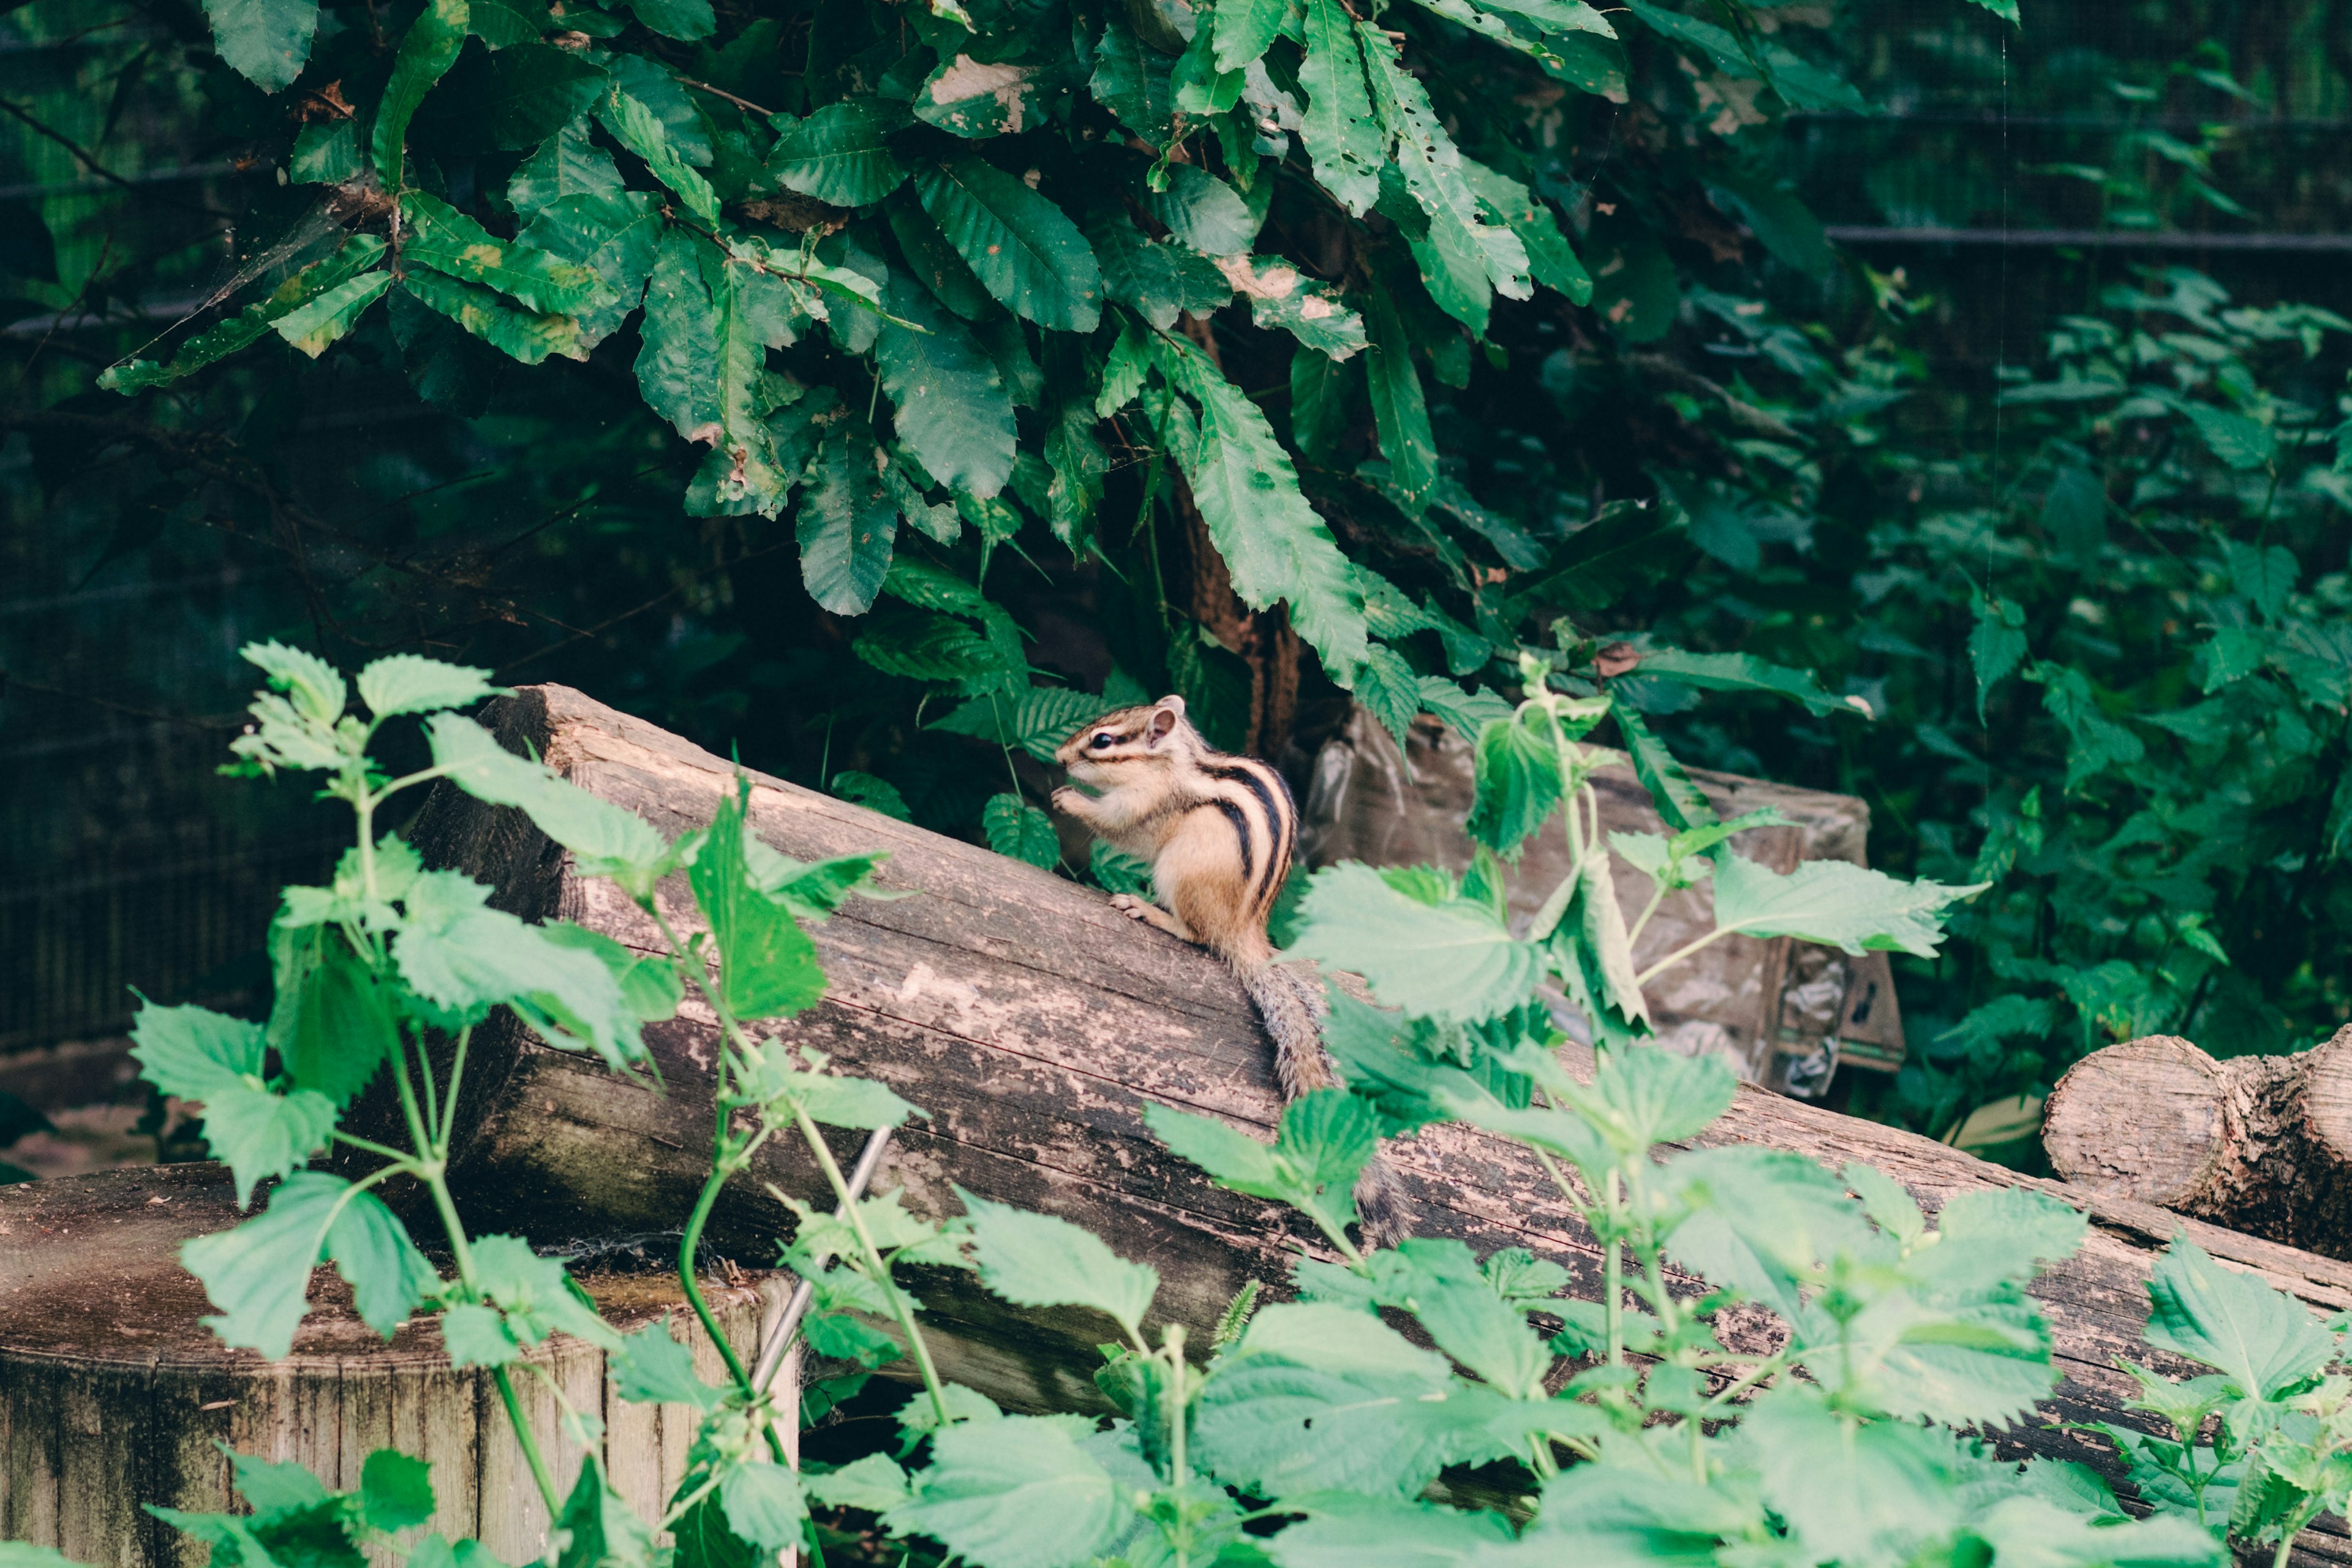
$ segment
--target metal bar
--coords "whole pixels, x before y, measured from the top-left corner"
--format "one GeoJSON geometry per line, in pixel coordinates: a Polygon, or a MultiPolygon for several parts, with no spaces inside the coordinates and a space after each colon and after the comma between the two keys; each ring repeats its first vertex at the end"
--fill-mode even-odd
{"type": "Polygon", "coordinates": [[[1919,244],[1994,245],[2041,247],[2077,247],[2194,251],[2211,250],[2329,253],[2352,252],[2352,235],[2257,234],[2201,234],[2174,231],[2109,231],[2074,229],[2019,230],[1949,227],[1825,225],[1822,233],[1832,241],[1853,244],[1900,243],[1919,244]]]}
{"type": "MultiPolygon", "coordinates": [[[[763,1394],[775,1376],[798,1332],[814,1294],[814,1281],[803,1278],[794,1289],[769,1342],[762,1348],[751,1372],[752,1387],[763,1394]]],[[[853,1203],[861,1198],[879,1165],[890,1141],[890,1129],[883,1128],[873,1131],[847,1179],[848,1198],[853,1203]]],[[[846,1205],[836,1205],[835,1218],[846,1219],[848,1212],[846,1205]]]]}

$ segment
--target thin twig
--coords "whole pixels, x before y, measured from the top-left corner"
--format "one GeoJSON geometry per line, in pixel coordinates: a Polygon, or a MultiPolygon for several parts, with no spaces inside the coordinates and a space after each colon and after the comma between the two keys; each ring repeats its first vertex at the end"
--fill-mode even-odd
{"type": "Polygon", "coordinates": [[[680,84],[707,93],[735,104],[739,107],[767,119],[772,119],[775,112],[726,90],[710,84],[690,79],[677,78],[680,84]]]}

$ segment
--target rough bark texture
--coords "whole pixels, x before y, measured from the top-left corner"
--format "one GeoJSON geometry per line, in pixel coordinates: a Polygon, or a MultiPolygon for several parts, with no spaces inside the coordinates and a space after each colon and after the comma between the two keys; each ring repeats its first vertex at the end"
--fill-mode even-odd
{"type": "Polygon", "coordinates": [[[2352,1258],[2352,1026],[2302,1055],[2213,1059],[2185,1038],[2153,1036],[2103,1049],[2077,1063],[2056,1086],[2045,1108],[2044,1144],[2054,1168],[2071,1183],[2120,1194],[2335,1258],[2352,1258]]]}
{"type": "MultiPolygon", "coordinates": [[[[270,1364],[250,1351],[226,1352],[199,1321],[209,1310],[200,1284],[178,1266],[180,1243],[239,1221],[226,1169],[204,1163],[141,1168],[0,1188],[0,1539],[56,1546],[75,1562],[135,1568],[197,1568],[206,1553],[142,1510],[150,1503],[210,1512],[234,1507],[228,1460],[215,1444],[271,1460],[299,1460],[339,1487],[354,1487],[368,1452],[393,1446],[428,1461],[439,1509],[430,1527],[454,1538],[475,1535],[504,1563],[532,1562],[544,1551],[548,1518],[488,1375],[450,1369],[433,1321],[410,1323],[387,1344],[351,1312],[349,1291],[330,1268],[314,1276],[311,1298],[321,1309],[303,1324],[289,1359],[270,1364]]],[[[564,1339],[533,1352],[575,1406],[604,1422],[602,1455],[618,1488],[645,1514],[655,1518],[682,1476],[695,1423],[689,1410],[624,1403],[612,1391],[599,1350],[564,1339]]],[[[666,1275],[586,1272],[581,1276],[608,1316],[626,1331],[668,1312],[708,1380],[724,1380],[724,1366],[666,1275]]],[[[706,1284],[715,1311],[747,1360],[788,1293],[788,1276],[706,1284]]],[[[559,1483],[569,1487],[583,1451],[562,1436],[554,1397],[541,1379],[518,1367],[518,1390],[559,1483]]]]}

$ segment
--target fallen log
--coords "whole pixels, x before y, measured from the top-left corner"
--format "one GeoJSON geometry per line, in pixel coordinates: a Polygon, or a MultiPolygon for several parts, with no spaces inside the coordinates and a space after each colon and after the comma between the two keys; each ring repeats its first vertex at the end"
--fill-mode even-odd
{"type": "MultiPolygon", "coordinates": [[[[208,1551],[143,1511],[149,1503],[194,1511],[236,1510],[227,1449],[268,1460],[300,1462],[339,1489],[354,1487],[370,1451],[392,1446],[429,1462],[437,1507],[428,1529],[480,1540],[501,1563],[531,1563],[544,1552],[549,1518],[488,1373],[450,1368],[435,1320],[415,1320],[386,1342],[360,1321],[333,1269],[319,1270],[310,1294],[320,1309],[305,1321],[286,1361],[226,1350],[200,1321],[209,1309],[200,1284],[179,1266],[180,1244],[239,1221],[225,1167],[208,1163],[130,1169],[0,1187],[0,1539],[57,1547],[76,1563],[134,1568],[200,1568],[208,1551]]],[[[656,1518],[683,1476],[697,1415],[688,1408],[624,1403],[610,1388],[601,1350],[561,1336],[530,1351],[574,1405],[604,1422],[601,1453],[616,1487],[644,1516],[656,1518]]],[[[667,1314],[708,1381],[724,1382],[725,1368],[667,1274],[589,1268],[574,1270],[610,1320],[625,1331],[667,1314]]],[[[772,1275],[705,1286],[728,1338],[747,1359],[781,1311],[791,1279],[772,1275]]],[[[553,1393],[519,1368],[517,1388],[553,1473],[568,1485],[583,1451],[563,1435],[553,1393]]]]}
{"type": "MultiPolygon", "coordinates": [[[[1079,1222],[1161,1274],[1154,1317],[1202,1333],[1247,1279],[1280,1287],[1297,1254],[1329,1255],[1318,1237],[1284,1209],[1219,1189],[1150,1135],[1141,1110],[1154,1101],[1218,1116],[1265,1137],[1279,1113],[1268,1048],[1232,974],[1207,954],[1134,923],[1079,885],[781,781],[753,775],[751,826],[772,847],[804,860],[877,847],[893,852],[878,881],[916,897],[851,903],[814,932],[832,985],[824,1003],[777,1028],[830,1053],[838,1070],[881,1079],[932,1116],[904,1130],[876,1183],[931,1217],[959,1212],[950,1185],[1079,1222]]],[[[666,1091],[655,1093],[511,1029],[476,1038],[453,1175],[472,1224],[547,1242],[675,1227],[709,1168],[710,1020],[691,1011],[646,1033],[666,1091]]],[[[2058,1424],[2144,1422],[2122,1405],[2137,1391],[2116,1356],[2189,1371],[2141,1343],[2154,1254],[2183,1230],[2215,1256],[2330,1311],[2352,1306],[2352,1266],[2179,1216],[2136,1200],[2022,1176],[1921,1137],[1743,1087],[1730,1112],[1699,1142],[1756,1143],[1880,1167],[1934,1211],[1957,1192],[2023,1185],[2074,1204],[2094,1222],[2083,1250],[2034,1284],[2052,1322],[2063,1381],[2043,1410],[2053,1425],[2008,1433],[2005,1445],[2114,1468],[2099,1441],[2058,1424]]],[[[733,778],[728,763],[560,686],[520,690],[484,714],[509,746],[533,749],[576,783],[677,835],[708,821],[733,778]]],[[[1577,1296],[1598,1297],[1599,1252],[1535,1161],[1518,1146],[1460,1126],[1440,1126],[1399,1144],[1394,1158],[1424,1235],[1463,1237],[1478,1254],[1524,1246],[1569,1268],[1577,1296]]],[[[1007,1309],[959,1272],[930,1272],[917,1283],[942,1372],[1016,1409],[1104,1407],[1089,1378],[1104,1326],[1089,1315],[1007,1309]]],[[[643,949],[655,945],[651,922],[608,885],[582,879],[521,816],[444,789],[416,825],[419,848],[497,885],[501,906],[531,918],[562,914],[643,949]]],[[[729,1190],[711,1227],[716,1244],[750,1261],[766,1261],[788,1217],[761,1186],[827,1202],[815,1165],[781,1139],[729,1190]]],[[[2305,1548],[2352,1561],[2335,1522],[2305,1548]]],[[[685,931],[691,906],[665,888],[664,913],[685,931]]],[[[841,1135],[837,1156],[854,1155],[857,1135],[841,1135]]]]}
{"type": "Polygon", "coordinates": [[[2056,1171],[2070,1183],[2117,1194],[2332,1257],[2352,1257],[2352,1026],[2300,1055],[2217,1059],[2178,1037],[2148,1037],[2102,1049],[2076,1063],[2056,1085],[2045,1107],[2044,1146],[2056,1171]]]}

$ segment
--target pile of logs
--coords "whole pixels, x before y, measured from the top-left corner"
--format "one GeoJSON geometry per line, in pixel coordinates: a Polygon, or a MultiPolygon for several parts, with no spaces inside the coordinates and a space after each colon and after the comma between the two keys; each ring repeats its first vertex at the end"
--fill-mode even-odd
{"type": "MultiPolygon", "coordinates": [[[[879,1079],[931,1114],[903,1131],[876,1182],[929,1216],[958,1212],[950,1185],[1072,1219],[1161,1274],[1155,1317],[1205,1331],[1247,1279],[1282,1289],[1295,1257],[1328,1249],[1286,1210],[1217,1188],[1149,1134],[1141,1114],[1153,1102],[1213,1115],[1265,1138],[1279,1113],[1267,1047],[1231,973],[1206,954],[1138,925],[1076,884],[793,785],[754,776],[752,826],[775,848],[802,859],[887,848],[879,881],[917,897],[851,903],[814,932],[832,985],[824,1004],[779,1028],[829,1053],[840,1071],[879,1079]]],[[[135,1514],[139,1501],[210,1508],[224,1500],[214,1436],[269,1458],[300,1458],[348,1480],[369,1447],[390,1439],[427,1451],[500,1558],[528,1561],[542,1522],[496,1435],[495,1398],[437,1363],[432,1328],[414,1325],[383,1347],[338,1307],[308,1325],[292,1363],[271,1366],[209,1346],[198,1290],[175,1268],[178,1239],[233,1219],[216,1170],[181,1166],[0,1191],[0,1535],[56,1542],[90,1563],[176,1563],[175,1547],[135,1514]]],[[[678,1226],[708,1166],[712,1023],[692,1009],[647,1035],[664,1091],[637,1087],[514,1030],[475,1039],[454,1171],[471,1226],[575,1249],[678,1226]]],[[[1700,1141],[1761,1144],[1885,1170],[1933,1209],[1959,1191],[2028,1186],[2074,1204],[2094,1221],[2082,1252],[2038,1280],[2064,1375],[2041,1426],[2005,1434],[2004,1445],[2115,1468],[2111,1454],[2065,1423],[2142,1424],[2116,1356],[2144,1358],[2145,1284],[2156,1252],[2184,1229],[2216,1257],[2331,1311],[2352,1306],[2352,1265],[2168,1213],[2142,1199],[2023,1177],[1928,1140],[1743,1087],[1731,1111],[1700,1141]]],[[[485,716],[504,740],[675,835],[707,822],[733,781],[725,761],[560,687],[519,690],[485,716]]],[[[1524,1149],[1462,1127],[1436,1127],[1399,1146],[1396,1161],[1424,1234],[1462,1237],[1479,1254],[1524,1246],[1569,1268],[1579,1297],[1596,1298],[1601,1274],[1594,1244],[1524,1149]]],[[[944,1373],[1016,1409],[1100,1409],[1091,1377],[1103,1325],[1086,1313],[1008,1309],[955,1271],[915,1280],[944,1373]]],[[[643,948],[650,922],[606,886],[585,880],[520,816],[446,790],[429,804],[416,834],[429,856],[494,883],[500,905],[530,919],[562,915],[643,948]]],[[[814,1164],[780,1139],[730,1190],[711,1231],[719,1249],[752,1269],[770,1261],[788,1218],[762,1184],[824,1202],[814,1164]]],[[[572,1346],[562,1376],[608,1422],[608,1452],[635,1448],[654,1487],[673,1438],[657,1414],[604,1398],[593,1357],[572,1346]]],[[[770,1276],[728,1295],[744,1340],[778,1295],[770,1276]]],[[[595,1280],[601,1299],[646,1315],[662,1307],[643,1277],[595,1280]]],[[[2303,1561],[2350,1557],[2339,1524],[2305,1534],[2303,1561]]],[[[665,889],[666,913],[683,929],[690,906],[665,889]]],[[[846,1164],[861,1135],[843,1134],[835,1151],[846,1164]]]]}

